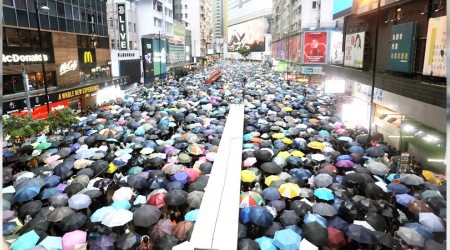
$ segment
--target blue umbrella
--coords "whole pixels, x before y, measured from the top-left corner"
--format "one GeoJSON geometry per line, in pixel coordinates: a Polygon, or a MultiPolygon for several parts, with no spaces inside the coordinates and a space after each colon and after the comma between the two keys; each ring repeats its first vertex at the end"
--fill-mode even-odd
{"type": "Polygon", "coordinates": [[[323,226],[325,228],[327,228],[327,222],[325,218],[316,213],[312,213],[308,212],[305,216],[303,222],[305,223],[316,222],[323,226]]]}
{"type": "Polygon", "coordinates": [[[333,227],[341,231],[345,232],[348,228],[349,225],[348,222],[347,222],[338,216],[335,216],[328,219],[327,222],[328,227],[333,227]]]}
{"type": "Polygon", "coordinates": [[[433,233],[425,226],[417,222],[413,222],[411,223],[407,223],[403,226],[409,228],[413,228],[415,231],[421,235],[427,240],[433,239],[434,237],[433,233]]]}
{"type": "Polygon", "coordinates": [[[386,178],[388,180],[392,182],[392,180],[396,179],[400,179],[400,175],[395,173],[393,173],[389,174],[386,178]]]}
{"type": "Polygon", "coordinates": [[[363,155],[365,154],[365,153],[364,149],[360,146],[352,146],[348,148],[348,151],[352,153],[363,155]]]}
{"type": "Polygon", "coordinates": [[[299,249],[301,240],[301,236],[290,229],[283,229],[285,230],[280,230],[276,232],[275,232],[273,244],[282,250],[284,250],[299,249]]]}
{"type": "Polygon", "coordinates": [[[345,141],[348,142],[354,140],[350,137],[346,136],[341,136],[337,138],[337,139],[341,141],[345,141]]]}
{"type": "Polygon", "coordinates": [[[352,161],[353,159],[354,158],[350,155],[339,155],[336,159],[336,161],[344,160],[348,160],[352,161]]]}
{"type": "Polygon", "coordinates": [[[103,219],[104,215],[114,210],[114,208],[110,206],[106,206],[108,207],[103,207],[99,209],[98,209],[92,214],[90,218],[91,222],[101,222],[103,219]]]}
{"type": "Polygon", "coordinates": [[[295,177],[298,177],[304,180],[307,179],[309,179],[312,175],[310,171],[302,168],[297,168],[290,170],[289,173],[290,174],[295,177]]]}
{"type": "Polygon", "coordinates": [[[12,244],[10,249],[13,250],[21,250],[28,249],[35,246],[37,242],[38,242],[40,237],[39,236],[34,230],[32,230],[22,235],[12,244]]]}
{"type": "Polygon", "coordinates": [[[196,210],[192,210],[185,214],[184,219],[190,221],[194,222],[198,219],[197,218],[199,211],[199,209],[194,209],[196,210]]]}
{"type": "Polygon", "coordinates": [[[88,159],[94,156],[95,152],[91,150],[84,150],[80,152],[75,155],[75,159],[88,159]]]}
{"type": "Polygon", "coordinates": [[[59,194],[58,190],[57,190],[54,188],[46,188],[42,190],[38,197],[42,200],[45,200],[50,198],[57,194],[59,194]]]}
{"type": "Polygon", "coordinates": [[[397,203],[398,203],[406,207],[408,203],[414,200],[416,200],[416,198],[415,197],[408,194],[399,194],[395,195],[396,197],[396,199],[397,203]]]}
{"type": "Polygon", "coordinates": [[[68,201],[69,207],[75,209],[79,210],[80,209],[88,208],[88,207],[91,203],[92,202],[90,197],[88,195],[84,194],[74,194],[68,201]]]}
{"type": "Polygon", "coordinates": [[[171,180],[174,181],[178,181],[182,183],[182,184],[186,184],[189,180],[189,175],[187,173],[183,172],[178,172],[173,175],[172,174],[171,180]]]}
{"type": "Polygon", "coordinates": [[[39,245],[43,246],[48,250],[62,250],[62,239],[61,237],[51,236],[47,236],[46,238],[39,243],[39,245]]]}
{"type": "Polygon", "coordinates": [[[250,215],[251,211],[251,207],[246,207],[242,209],[241,209],[239,213],[239,218],[241,222],[245,224],[246,223],[250,222],[251,220],[250,215]]]}
{"type": "Polygon", "coordinates": [[[46,154],[52,155],[58,152],[59,150],[56,148],[51,148],[47,150],[43,153],[46,154]]]}
{"type": "Polygon", "coordinates": [[[3,222],[3,235],[9,235],[13,233],[17,226],[17,223],[15,222],[3,222]]]}
{"type": "Polygon", "coordinates": [[[290,229],[294,231],[296,233],[300,235],[302,235],[302,230],[296,223],[295,225],[291,225],[285,226],[285,229],[290,229]]]}
{"type": "Polygon", "coordinates": [[[28,186],[16,191],[15,195],[14,197],[17,202],[23,202],[28,201],[32,199],[38,195],[40,191],[41,187],[36,185],[30,185],[32,186],[28,186]]]}
{"type": "Polygon", "coordinates": [[[329,201],[334,199],[334,196],[330,189],[324,188],[318,188],[314,190],[314,195],[318,198],[324,200],[329,201]]]}
{"type": "Polygon", "coordinates": [[[182,183],[178,181],[173,181],[169,183],[168,183],[165,189],[168,191],[175,189],[177,189],[182,190],[184,187],[183,183],[182,183]]]}
{"type": "Polygon", "coordinates": [[[269,188],[265,188],[262,192],[262,195],[264,199],[269,201],[281,199],[281,196],[277,188],[271,187],[267,187],[269,188]]]}
{"type": "Polygon", "coordinates": [[[399,183],[390,183],[386,185],[386,188],[390,191],[397,194],[405,194],[409,192],[408,188],[404,185],[399,183]]]}
{"type": "Polygon", "coordinates": [[[379,157],[383,156],[385,152],[384,151],[382,148],[378,147],[371,147],[366,150],[366,155],[370,156],[371,157],[379,157]]]}
{"type": "Polygon", "coordinates": [[[259,245],[261,249],[262,250],[277,250],[276,246],[273,243],[274,240],[273,239],[266,236],[262,236],[264,237],[256,238],[255,240],[259,245]]]}
{"type": "Polygon", "coordinates": [[[47,177],[44,180],[46,184],[45,186],[48,187],[52,187],[56,186],[60,183],[61,179],[61,177],[56,175],[51,175],[47,177]]]}
{"type": "Polygon", "coordinates": [[[119,167],[121,167],[127,165],[128,162],[121,159],[116,159],[118,158],[114,159],[112,163],[116,166],[119,167]]]}
{"type": "Polygon", "coordinates": [[[255,207],[251,207],[250,218],[253,223],[259,226],[266,227],[270,227],[273,223],[273,217],[271,213],[264,207],[260,206],[253,206],[255,207]]]}
{"type": "Polygon", "coordinates": [[[127,210],[131,208],[131,205],[129,201],[124,199],[122,200],[116,200],[110,205],[115,209],[123,209],[127,210]]]}

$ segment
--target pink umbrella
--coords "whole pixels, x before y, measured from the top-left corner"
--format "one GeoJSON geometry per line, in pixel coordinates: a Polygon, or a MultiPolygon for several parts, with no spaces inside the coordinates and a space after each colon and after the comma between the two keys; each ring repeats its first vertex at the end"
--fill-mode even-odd
{"type": "Polygon", "coordinates": [[[4,210],[2,213],[3,222],[6,222],[16,217],[17,217],[17,215],[15,211],[9,210],[4,210]]]}
{"type": "Polygon", "coordinates": [[[85,243],[86,241],[87,233],[84,231],[78,230],[74,230],[76,231],[69,232],[63,235],[62,240],[62,245],[64,250],[74,250],[76,245],[85,243]]]}
{"type": "Polygon", "coordinates": [[[347,168],[353,168],[355,165],[355,163],[349,160],[340,160],[338,161],[337,161],[335,165],[336,167],[347,168]]]}
{"type": "Polygon", "coordinates": [[[214,161],[216,157],[216,153],[214,152],[210,152],[206,154],[206,158],[207,160],[212,162],[213,161],[214,161]]]}
{"type": "Polygon", "coordinates": [[[173,235],[173,225],[170,219],[160,219],[157,224],[154,225],[151,233],[150,234],[151,239],[154,241],[155,241],[165,236],[166,235],[173,235]]]}
{"type": "Polygon", "coordinates": [[[112,200],[116,201],[117,200],[121,200],[126,199],[124,200],[129,200],[131,199],[133,194],[133,190],[129,187],[122,187],[120,188],[114,192],[112,199],[112,200]]]}
{"type": "Polygon", "coordinates": [[[48,164],[49,164],[56,161],[62,157],[59,155],[53,155],[51,156],[46,159],[45,160],[44,162],[48,164]]]}
{"type": "Polygon", "coordinates": [[[189,177],[189,181],[192,182],[193,182],[199,177],[199,173],[195,170],[191,168],[184,168],[184,169],[180,171],[183,172],[187,173],[189,177]]]}
{"type": "Polygon", "coordinates": [[[176,148],[172,146],[169,146],[164,149],[164,154],[168,154],[175,149],[176,149],[176,148]]]}
{"type": "Polygon", "coordinates": [[[342,136],[348,136],[349,134],[350,133],[346,130],[341,128],[341,129],[336,130],[336,134],[342,136]]]}
{"type": "Polygon", "coordinates": [[[254,157],[250,157],[246,159],[246,161],[245,159],[243,163],[244,167],[250,167],[254,165],[257,161],[258,160],[254,157]]]}

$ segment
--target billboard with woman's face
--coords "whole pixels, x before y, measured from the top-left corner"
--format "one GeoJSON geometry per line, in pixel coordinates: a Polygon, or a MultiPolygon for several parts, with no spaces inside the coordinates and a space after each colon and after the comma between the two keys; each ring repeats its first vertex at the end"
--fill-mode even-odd
{"type": "Polygon", "coordinates": [[[345,47],[344,64],[346,66],[348,66],[358,68],[363,68],[364,43],[365,39],[365,32],[361,32],[357,33],[346,35],[345,47]]]}
{"type": "Polygon", "coordinates": [[[262,17],[228,27],[228,52],[234,52],[238,50],[242,47],[247,47],[250,51],[255,52],[261,52],[265,51],[265,28],[270,28],[264,17],[262,17]]]}

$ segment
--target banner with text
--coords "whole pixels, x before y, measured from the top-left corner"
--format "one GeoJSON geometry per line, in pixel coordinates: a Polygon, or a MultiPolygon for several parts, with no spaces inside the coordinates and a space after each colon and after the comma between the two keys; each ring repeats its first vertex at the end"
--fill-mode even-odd
{"type": "Polygon", "coordinates": [[[391,43],[389,64],[388,69],[392,71],[410,73],[413,71],[413,58],[415,46],[415,38],[417,30],[417,26],[416,22],[412,22],[408,23],[400,24],[392,26],[391,35],[391,43]]]}
{"type": "Polygon", "coordinates": [[[330,34],[330,63],[333,64],[343,64],[343,60],[344,54],[342,49],[343,43],[343,33],[340,31],[331,31],[330,34]]]}
{"type": "Polygon", "coordinates": [[[118,21],[119,41],[119,50],[128,50],[128,46],[127,29],[126,10],[126,8],[125,3],[119,3],[117,5],[118,17],[118,21]]]}
{"type": "Polygon", "coordinates": [[[431,18],[429,19],[427,35],[425,54],[424,64],[423,71],[423,75],[435,76],[442,77],[446,77],[446,60],[447,56],[446,39],[446,16],[441,16],[443,17],[431,18]]]}
{"type": "Polygon", "coordinates": [[[329,32],[323,31],[318,32],[304,32],[303,53],[303,64],[325,64],[327,60],[327,33],[329,32]]]}
{"type": "Polygon", "coordinates": [[[346,35],[345,48],[344,61],[344,65],[347,66],[358,68],[362,68],[363,66],[364,48],[365,36],[365,32],[360,32],[358,33],[357,33],[346,35]]]}

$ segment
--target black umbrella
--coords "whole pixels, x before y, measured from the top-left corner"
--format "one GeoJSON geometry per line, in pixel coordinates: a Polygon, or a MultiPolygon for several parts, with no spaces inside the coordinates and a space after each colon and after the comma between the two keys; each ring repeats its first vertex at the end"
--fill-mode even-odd
{"type": "Polygon", "coordinates": [[[168,182],[166,178],[157,177],[155,178],[151,178],[148,182],[148,187],[151,189],[155,189],[166,188],[168,182]]]}
{"type": "Polygon", "coordinates": [[[80,212],[73,214],[62,219],[60,228],[61,228],[62,231],[67,232],[73,231],[80,228],[86,224],[87,220],[88,219],[86,215],[80,212]]]}
{"type": "Polygon", "coordinates": [[[148,227],[156,223],[159,219],[161,215],[161,213],[158,208],[158,207],[150,205],[143,205],[135,210],[133,216],[133,222],[135,226],[144,227],[148,227]]]}
{"type": "Polygon", "coordinates": [[[351,224],[348,228],[346,232],[347,236],[351,237],[354,240],[360,243],[367,244],[374,244],[378,241],[374,233],[370,230],[361,225],[351,224]]]}
{"type": "Polygon", "coordinates": [[[49,222],[44,219],[40,218],[34,218],[24,225],[19,231],[19,235],[25,234],[27,232],[34,230],[37,232],[45,232],[47,231],[50,224],[49,222]]]}
{"type": "Polygon", "coordinates": [[[186,203],[187,199],[187,192],[183,190],[174,189],[169,191],[164,199],[167,205],[174,206],[178,206],[183,204],[186,203]]]}
{"type": "Polygon", "coordinates": [[[369,183],[367,182],[362,185],[362,191],[366,194],[376,195],[380,195],[384,194],[384,191],[379,186],[374,183],[369,183]]]}
{"type": "Polygon", "coordinates": [[[159,170],[154,170],[149,173],[149,178],[165,178],[165,175],[163,171],[159,170]]]}
{"type": "Polygon", "coordinates": [[[298,216],[302,216],[302,217],[309,212],[312,212],[312,208],[310,205],[303,201],[298,200],[294,200],[294,201],[290,203],[289,208],[290,209],[295,211],[298,216]]]}
{"type": "Polygon", "coordinates": [[[85,168],[80,170],[75,174],[80,175],[86,175],[90,178],[92,178],[94,176],[94,172],[93,169],[89,168],[85,168]]]}
{"type": "Polygon", "coordinates": [[[72,183],[64,189],[64,193],[65,193],[70,197],[82,190],[84,188],[83,184],[82,184],[78,182],[73,182],[75,183],[72,183]]]}
{"type": "Polygon", "coordinates": [[[259,244],[253,240],[249,238],[238,239],[238,250],[259,250],[260,248],[259,244]]]}
{"type": "Polygon", "coordinates": [[[21,146],[19,150],[22,154],[24,154],[31,155],[34,150],[33,146],[29,144],[25,144],[21,146]]]}
{"type": "Polygon", "coordinates": [[[102,174],[108,169],[109,165],[109,163],[107,161],[103,160],[98,160],[94,162],[88,167],[94,171],[94,176],[98,176],[102,174]]]}
{"type": "Polygon", "coordinates": [[[170,250],[177,245],[179,241],[178,241],[177,237],[176,237],[172,235],[166,235],[156,241],[154,245],[154,249],[157,250],[170,250]]]}
{"type": "Polygon", "coordinates": [[[34,200],[36,201],[31,201],[26,203],[20,207],[18,215],[20,216],[18,217],[24,217],[27,215],[31,215],[29,216],[34,217],[40,210],[43,206],[43,203],[39,200],[34,200]]]}
{"type": "Polygon", "coordinates": [[[272,238],[274,237],[276,231],[282,230],[283,228],[283,227],[280,222],[273,222],[273,224],[268,228],[264,231],[264,236],[266,236],[272,238]]]}
{"type": "Polygon", "coordinates": [[[130,249],[136,249],[140,242],[139,237],[140,236],[131,232],[129,233],[127,233],[119,237],[115,243],[116,248],[119,249],[127,250],[130,249]]]}
{"type": "Polygon", "coordinates": [[[304,223],[302,226],[302,236],[313,244],[317,246],[319,246],[326,245],[328,241],[328,233],[327,229],[317,222],[313,221],[315,222],[304,223]]]}
{"type": "Polygon", "coordinates": [[[188,188],[189,193],[190,192],[195,191],[204,191],[207,184],[207,181],[203,181],[198,179],[202,176],[200,176],[197,180],[190,184],[188,188]]]}
{"type": "Polygon", "coordinates": [[[127,183],[130,187],[138,189],[142,189],[147,188],[149,184],[148,184],[146,179],[140,175],[138,174],[134,174],[136,175],[132,175],[128,176],[127,181],[127,183]]]}
{"type": "Polygon", "coordinates": [[[284,210],[280,217],[279,218],[280,221],[284,227],[291,225],[295,225],[299,223],[301,219],[300,218],[296,213],[296,211],[294,210],[284,210]]]}
{"type": "Polygon", "coordinates": [[[262,164],[260,168],[267,173],[271,174],[275,174],[276,175],[282,172],[282,169],[278,165],[273,162],[266,162],[262,164]]]}
{"type": "Polygon", "coordinates": [[[240,223],[238,225],[238,239],[246,238],[247,236],[247,231],[248,231],[246,226],[244,224],[240,223]]]}
{"type": "Polygon", "coordinates": [[[266,162],[270,161],[271,157],[272,159],[273,154],[274,153],[268,150],[262,150],[264,149],[260,150],[256,152],[256,156],[257,160],[262,162],[266,162]]]}
{"type": "Polygon", "coordinates": [[[379,244],[384,246],[390,249],[396,249],[401,250],[402,248],[402,247],[398,241],[396,240],[390,235],[384,232],[380,231],[374,231],[374,233],[377,239],[379,244]]]}
{"type": "Polygon", "coordinates": [[[386,221],[384,217],[378,214],[374,213],[368,213],[365,219],[368,223],[370,225],[375,229],[378,231],[385,231],[387,227],[386,221]]]}

